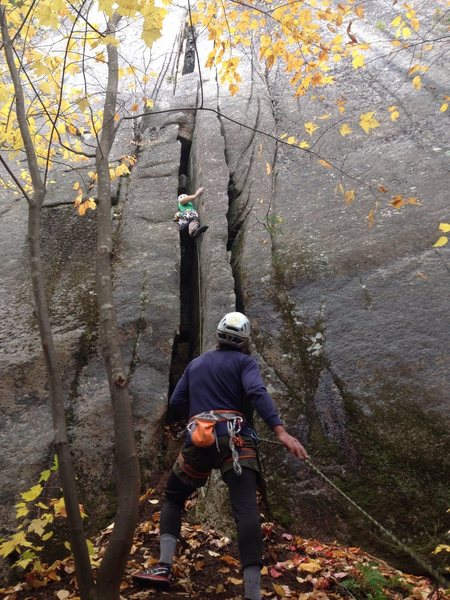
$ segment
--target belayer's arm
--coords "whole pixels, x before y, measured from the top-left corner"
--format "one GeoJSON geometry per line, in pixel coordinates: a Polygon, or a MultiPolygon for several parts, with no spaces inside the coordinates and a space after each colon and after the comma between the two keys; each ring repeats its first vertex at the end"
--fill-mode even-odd
{"type": "Polygon", "coordinates": [[[304,459],[308,458],[308,454],[302,444],[294,437],[287,432],[278,414],[274,401],[268,393],[264,385],[257,363],[253,357],[249,357],[242,371],[242,381],[248,398],[257,412],[266,423],[276,436],[279,442],[283,444],[288,451],[299,459],[304,459]]]}

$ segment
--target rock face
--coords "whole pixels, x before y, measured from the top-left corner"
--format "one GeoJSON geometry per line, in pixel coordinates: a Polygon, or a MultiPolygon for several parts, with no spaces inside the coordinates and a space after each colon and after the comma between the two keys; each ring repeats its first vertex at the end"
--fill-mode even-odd
{"type": "MultiPolygon", "coordinates": [[[[386,70],[369,91],[360,74],[336,84],[322,104],[292,97],[280,70],[264,78],[252,71],[257,57],[242,57],[245,83],[235,97],[203,73],[205,106],[220,110],[220,131],[210,113],[198,114],[191,155],[193,175],[206,189],[203,201],[204,220],[212,224],[201,244],[201,278],[209,284],[202,296],[202,306],[213,306],[209,298],[215,298],[211,268],[223,247],[222,203],[213,199],[221,192],[224,164],[228,169],[228,241],[237,308],[246,312],[254,327],[253,341],[265,368],[266,379],[289,427],[305,442],[316,464],[369,513],[414,545],[426,544],[426,529],[432,522],[440,529],[448,501],[445,483],[450,475],[448,383],[449,356],[445,323],[448,318],[448,250],[433,250],[439,222],[447,219],[442,176],[446,172],[445,131],[439,120],[429,118],[429,105],[442,91],[441,81],[448,77],[448,66],[440,64],[426,92],[407,102],[416,119],[387,124],[368,136],[360,130],[350,142],[330,129],[314,146],[315,156],[259,133],[282,138],[286,131],[302,140],[303,123],[313,121],[325,130],[318,116],[333,109],[339,99],[345,98],[349,115],[358,115],[369,102],[372,110],[384,110],[387,104],[400,104],[409,91],[401,85],[409,64],[405,56],[404,69],[386,70]],[[393,192],[419,198],[419,203],[397,211],[380,192],[375,200],[365,181],[373,186],[381,182],[393,192]],[[325,158],[346,171],[345,186],[355,187],[357,201],[347,206],[335,188],[341,176],[319,165],[318,158],[325,158]],[[369,215],[376,214],[372,228],[367,226],[369,215]]],[[[306,534],[333,537],[380,551],[380,542],[367,536],[368,521],[355,512],[318,475],[264,446],[276,517],[306,534]]],[[[202,321],[209,333],[208,310],[202,321]]],[[[200,53],[208,50],[199,43],[200,53]]]]}
{"type": "MultiPolygon", "coordinates": [[[[386,107],[386,94],[395,96],[388,104],[401,104],[403,72],[385,70],[369,91],[357,78],[337,84],[323,105],[291,97],[281,71],[261,78],[244,60],[244,83],[236,96],[230,97],[211,72],[202,73],[203,110],[198,110],[200,80],[194,72],[178,78],[174,97],[162,94],[159,108],[177,109],[169,115],[148,115],[140,132],[138,160],[129,180],[122,180],[116,208],[115,293],[124,351],[129,367],[143,477],[162,466],[158,435],[170,390],[190,357],[213,346],[215,325],[224,313],[238,308],[252,320],[254,347],[267,384],[290,430],[305,443],[316,465],[367,511],[411,545],[434,544],[426,532],[443,529],[448,502],[446,484],[449,480],[448,389],[448,250],[432,250],[439,221],[446,220],[445,159],[444,130],[428,117],[429,96],[439,94],[439,78],[414,101],[412,118],[345,140],[331,129],[314,145],[314,151],[353,177],[357,200],[347,207],[335,189],[341,175],[318,164],[317,157],[278,141],[286,131],[299,136],[305,122],[324,123],[317,116],[335,108],[335,101],[345,96],[349,113],[360,114],[360,106],[386,107]],[[208,231],[196,242],[181,239],[172,218],[179,190],[193,192],[200,184],[206,189],[197,208],[208,231]],[[398,211],[383,200],[378,205],[365,181],[419,198],[421,203],[398,211]],[[376,209],[374,226],[367,228],[369,210],[376,209]]],[[[67,392],[73,452],[85,501],[93,522],[100,524],[114,513],[113,460],[110,405],[103,366],[96,350],[96,317],[93,287],[94,215],[81,220],[63,206],[45,212],[44,239],[54,326],[67,392]]],[[[29,295],[23,206],[6,198],[2,221],[1,306],[0,333],[2,355],[0,447],[2,478],[0,523],[4,531],[13,528],[13,507],[18,492],[32,485],[51,456],[51,421],[46,399],[45,377],[29,295]]],[[[302,534],[333,538],[389,554],[369,533],[370,524],[356,513],[316,473],[286,456],[283,450],[262,441],[261,446],[275,518],[302,534]]],[[[68,194],[74,181],[61,173],[54,198],[68,194]]],[[[130,146],[134,133],[126,130],[119,142],[121,152],[130,146]]],[[[209,48],[200,38],[197,49],[204,58],[209,48]]],[[[272,435],[259,427],[262,438],[272,435]]]]}

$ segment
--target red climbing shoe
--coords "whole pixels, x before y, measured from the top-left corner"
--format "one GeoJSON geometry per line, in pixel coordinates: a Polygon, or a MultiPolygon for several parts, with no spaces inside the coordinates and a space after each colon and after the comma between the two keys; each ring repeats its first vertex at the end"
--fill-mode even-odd
{"type": "Polygon", "coordinates": [[[172,577],[172,570],[170,565],[163,563],[158,563],[153,567],[136,573],[132,576],[133,582],[146,587],[157,587],[155,588],[166,590],[170,588],[172,577]]]}

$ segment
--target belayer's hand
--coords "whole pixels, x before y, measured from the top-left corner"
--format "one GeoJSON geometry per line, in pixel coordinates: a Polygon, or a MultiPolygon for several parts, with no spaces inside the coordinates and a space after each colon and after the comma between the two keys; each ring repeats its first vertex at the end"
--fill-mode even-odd
{"type": "Polygon", "coordinates": [[[298,439],[292,436],[287,432],[283,426],[279,425],[272,429],[277,438],[285,447],[289,452],[301,460],[307,459],[308,455],[305,449],[298,439]]]}

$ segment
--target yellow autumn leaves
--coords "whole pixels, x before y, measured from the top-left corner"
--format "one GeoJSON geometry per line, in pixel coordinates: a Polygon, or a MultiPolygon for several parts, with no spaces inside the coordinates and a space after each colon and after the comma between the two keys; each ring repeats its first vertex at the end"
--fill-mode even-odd
{"type": "MultiPolygon", "coordinates": [[[[448,236],[443,236],[439,237],[439,238],[432,247],[440,247],[444,246],[448,243],[449,239],[448,236]]],[[[444,233],[449,233],[450,231],[450,223],[441,222],[439,226],[440,231],[444,233]]]]}
{"type": "Polygon", "coordinates": [[[420,22],[418,18],[415,10],[413,10],[411,6],[405,4],[406,10],[404,14],[399,14],[391,21],[391,25],[395,30],[395,34],[396,38],[408,39],[411,38],[413,31],[417,33],[420,28],[420,22]]]}
{"type": "Polygon", "coordinates": [[[339,2],[335,7],[328,1],[315,0],[311,5],[300,2],[287,2],[273,8],[267,12],[252,7],[251,3],[237,7],[213,0],[200,0],[195,6],[193,13],[194,23],[206,29],[213,46],[206,62],[206,68],[221,64],[226,65],[219,74],[219,82],[227,84],[232,95],[238,90],[237,65],[228,62],[235,57],[234,49],[253,47],[258,48],[259,57],[269,71],[278,62],[287,74],[296,96],[304,96],[311,88],[328,85],[334,82],[334,77],[330,72],[333,65],[348,56],[353,58],[355,68],[363,66],[364,62],[361,45],[348,46],[346,36],[338,30],[351,16],[360,18],[365,15],[362,6],[354,6],[353,0],[339,2]],[[329,38],[323,35],[324,28],[334,34],[329,38]],[[276,24],[274,28],[268,25],[276,24]]]}
{"type": "MultiPolygon", "coordinates": [[[[380,127],[380,123],[375,116],[375,111],[369,111],[358,116],[358,123],[367,135],[373,129],[380,127]]],[[[290,145],[296,145],[302,148],[309,148],[310,144],[305,140],[299,141],[296,137],[292,135],[288,137],[288,133],[284,133],[278,138],[281,140],[290,145]]],[[[304,122],[304,129],[309,136],[313,136],[314,132],[320,128],[320,125],[312,121],[304,122]]],[[[342,138],[352,134],[353,130],[348,123],[342,123],[338,130],[342,138]]],[[[397,106],[391,106],[387,108],[392,121],[397,121],[400,115],[397,106]]],[[[340,113],[345,112],[344,100],[338,100],[337,103],[340,113]]],[[[326,120],[330,118],[330,113],[316,117],[320,120],[326,120]]]]}
{"type": "MultiPolygon", "coordinates": [[[[10,36],[18,50],[19,72],[24,87],[28,129],[37,157],[38,166],[47,174],[55,162],[86,163],[92,156],[92,139],[98,138],[103,128],[103,95],[98,84],[107,66],[106,45],[121,45],[120,35],[103,35],[104,26],[96,25],[93,15],[102,12],[109,16],[115,11],[124,17],[134,17],[142,28],[142,38],[149,46],[159,35],[166,9],[155,5],[154,0],[102,0],[90,3],[91,12],[84,32],[79,34],[77,21],[82,21],[83,16],[64,0],[41,0],[37,4],[31,0],[21,0],[20,3],[5,3],[5,16],[10,36]],[[95,68],[97,81],[89,80],[91,67],[95,68]],[[82,81],[77,76],[84,73],[82,81]]],[[[0,145],[11,161],[18,159],[25,149],[17,119],[14,91],[2,52],[0,58],[0,145]]],[[[122,104],[114,118],[117,122],[121,115],[145,111],[152,107],[153,101],[145,95],[143,87],[157,73],[142,73],[134,64],[122,65],[118,69],[119,78],[128,77],[128,90],[132,92],[126,104],[122,104]],[[138,81],[140,93],[134,94],[138,81]]],[[[32,194],[33,189],[28,171],[22,169],[15,181],[2,183],[16,193],[32,194]]],[[[95,208],[95,201],[78,187],[75,204],[80,215],[95,208]]],[[[111,178],[126,175],[129,165],[123,164],[111,170],[111,178]]]]}
{"type": "MultiPolygon", "coordinates": [[[[84,216],[88,210],[96,210],[96,200],[92,197],[86,197],[92,190],[97,180],[97,173],[94,171],[88,171],[88,182],[84,187],[84,192],[82,186],[79,181],[76,181],[73,186],[73,190],[77,191],[77,196],[74,202],[74,205],[80,216],[84,216]]],[[[136,157],[131,155],[126,155],[120,158],[120,162],[116,167],[111,166],[109,169],[110,180],[113,181],[118,178],[130,175],[130,170],[134,165],[136,161],[136,157]]]]}
{"type": "Polygon", "coordinates": [[[371,111],[360,115],[359,125],[367,134],[372,129],[374,129],[380,126],[380,124],[375,117],[375,112],[371,111]]]}

